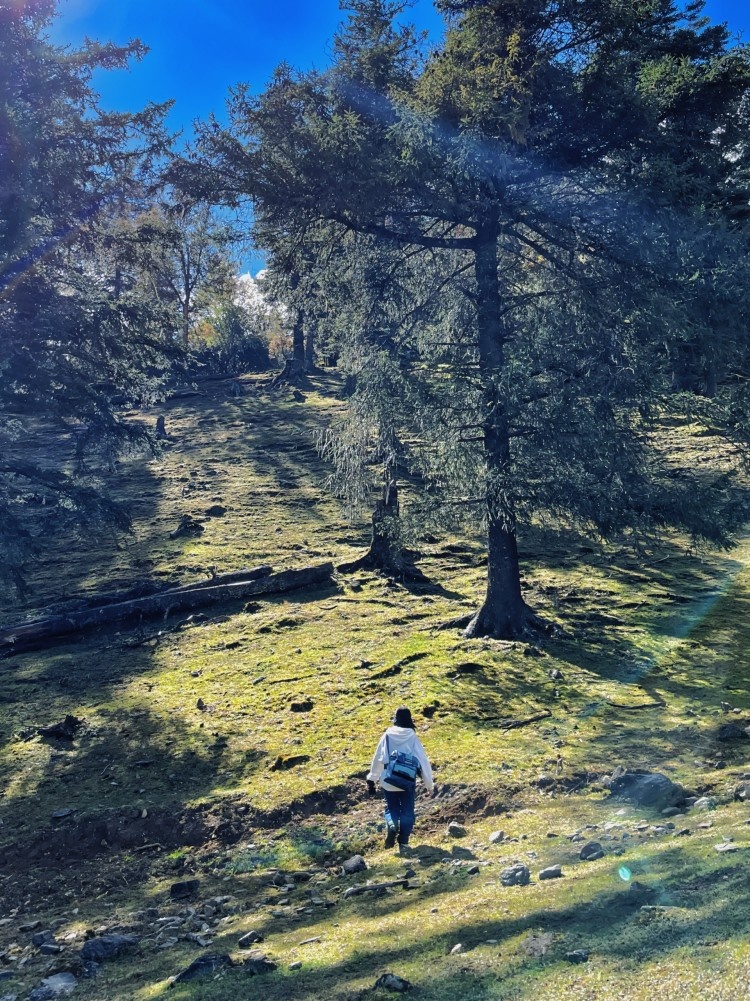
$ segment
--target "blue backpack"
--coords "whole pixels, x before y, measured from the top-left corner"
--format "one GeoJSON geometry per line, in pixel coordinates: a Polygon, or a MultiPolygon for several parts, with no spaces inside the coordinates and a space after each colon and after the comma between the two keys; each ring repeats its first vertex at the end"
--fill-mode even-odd
{"type": "Polygon", "coordinates": [[[418,759],[414,756],[401,751],[390,751],[387,733],[386,736],[386,751],[388,758],[382,780],[391,785],[405,791],[414,789],[417,775],[421,775],[421,769],[418,759]]]}

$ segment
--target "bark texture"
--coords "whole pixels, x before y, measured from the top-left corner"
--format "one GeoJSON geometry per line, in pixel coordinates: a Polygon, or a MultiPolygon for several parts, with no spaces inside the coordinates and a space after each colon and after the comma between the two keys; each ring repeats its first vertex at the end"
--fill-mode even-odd
{"type": "Polygon", "coordinates": [[[484,390],[483,446],[487,472],[488,552],[488,584],[484,602],[463,633],[468,638],[486,636],[513,638],[526,634],[538,620],[522,598],[516,534],[516,521],[512,501],[502,482],[511,474],[511,455],[508,416],[500,385],[500,377],[504,368],[507,333],[502,313],[498,277],[497,241],[499,233],[497,218],[489,217],[477,234],[475,260],[479,361],[484,390]]]}
{"type": "Polygon", "coordinates": [[[281,593],[330,581],[334,570],[333,563],[324,563],[302,569],[268,573],[234,582],[217,584],[210,581],[198,586],[188,586],[122,602],[111,603],[21,624],[0,631],[0,656],[9,656],[27,649],[37,649],[51,641],[104,625],[119,624],[155,615],[166,615],[259,595],[281,593]]]}

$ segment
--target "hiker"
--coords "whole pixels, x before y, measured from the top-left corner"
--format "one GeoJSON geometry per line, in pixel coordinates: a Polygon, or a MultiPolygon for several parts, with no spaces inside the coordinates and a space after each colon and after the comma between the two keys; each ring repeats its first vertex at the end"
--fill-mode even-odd
{"type": "Polygon", "coordinates": [[[398,837],[398,846],[407,846],[415,819],[415,796],[416,776],[420,775],[428,793],[434,795],[435,789],[431,767],[424,749],[416,733],[410,710],[404,705],[396,710],[392,726],[388,727],[378,743],[366,781],[370,795],[375,795],[377,782],[383,790],[386,802],[385,817],[387,828],[385,848],[393,848],[398,837]]]}

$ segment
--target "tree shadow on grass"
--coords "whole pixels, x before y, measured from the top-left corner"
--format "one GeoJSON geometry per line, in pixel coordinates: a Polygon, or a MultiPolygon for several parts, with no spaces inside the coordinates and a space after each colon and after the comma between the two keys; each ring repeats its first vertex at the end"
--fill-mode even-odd
{"type": "MultiPolygon", "coordinates": [[[[532,998],[544,987],[545,973],[556,974],[567,967],[566,954],[575,949],[586,949],[594,965],[600,957],[624,964],[669,961],[670,955],[711,941],[744,940],[750,893],[741,865],[724,862],[710,865],[702,876],[706,889],[700,914],[690,898],[689,870],[679,850],[669,848],[650,857],[651,868],[665,875],[661,884],[652,880],[647,900],[668,900],[670,909],[643,905],[644,891],[621,888],[601,891],[561,906],[540,899],[535,887],[498,890],[497,907],[443,931],[419,935],[418,921],[383,945],[383,920],[396,914],[408,901],[412,916],[416,901],[426,907],[440,900],[451,902],[450,876],[421,887],[368,901],[358,898],[338,904],[338,919],[360,920],[374,932],[372,941],[365,932],[347,957],[336,963],[307,962],[296,976],[272,974],[253,984],[270,1001],[299,1001],[318,997],[351,998],[362,996],[351,987],[365,979],[372,984],[386,969],[396,973],[421,962],[422,978],[414,985],[422,998],[440,1001],[455,997],[489,998],[496,997],[532,998]],[[530,906],[522,916],[504,917],[500,912],[509,894],[528,897],[530,906]],[[542,956],[533,955],[531,943],[527,952],[522,937],[542,933],[551,933],[542,956]],[[447,955],[459,941],[463,947],[462,955],[454,958],[447,955]]],[[[177,1001],[199,997],[208,1001],[236,997],[246,976],[239,970],[228,972],[221,982],[180,985],[168,994],[177,1001]]],[[[294,925],[302,939],[314,933],[321,918],[313,915],[294,925]]],[[[269,953],[273,956],[273,937],[284,925],[277,920],[263,927],[269,937],[269,953]]],[[[624,965],[620,973],[621,983],[629,978],[624,965]]]]}

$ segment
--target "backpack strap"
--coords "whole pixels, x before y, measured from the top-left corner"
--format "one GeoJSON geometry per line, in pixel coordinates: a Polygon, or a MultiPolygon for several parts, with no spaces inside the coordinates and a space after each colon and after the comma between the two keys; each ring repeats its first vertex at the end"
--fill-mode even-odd
{"type": "Polygon", "coordinates": [[[390,750],[389,746],[388,735],[386,731],[385,738],[385,744],[386,752],[387,758],[386,756],[386,761],[390,760],[390,750]]]}

